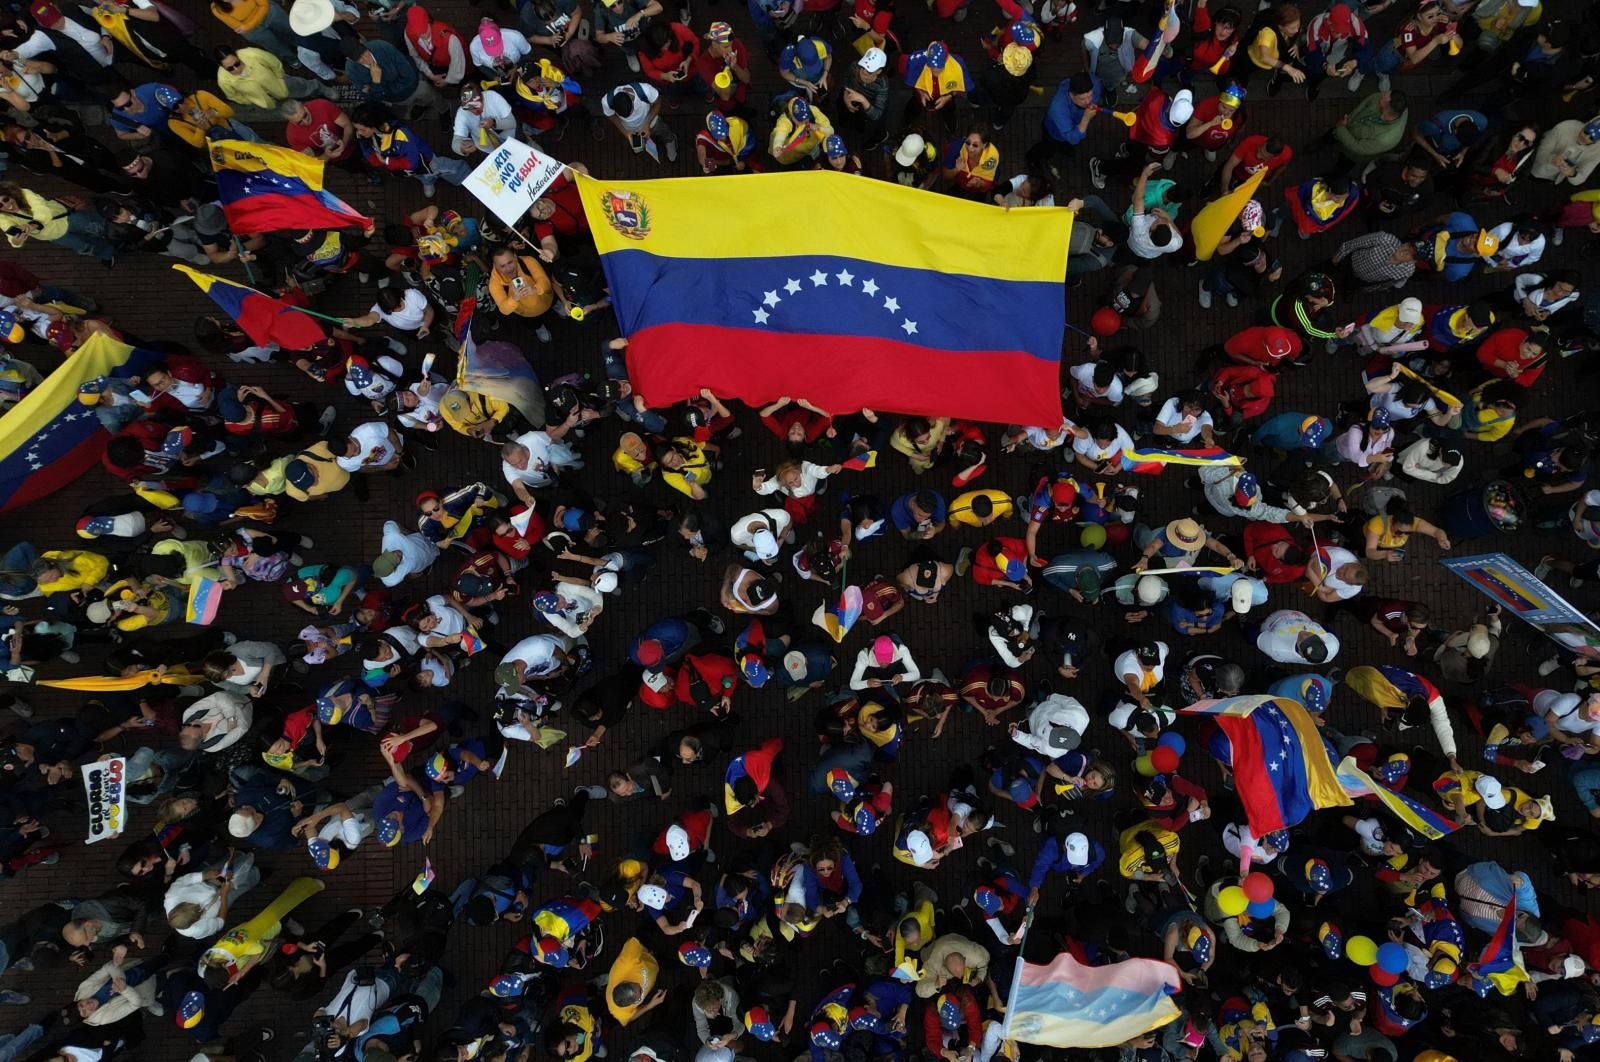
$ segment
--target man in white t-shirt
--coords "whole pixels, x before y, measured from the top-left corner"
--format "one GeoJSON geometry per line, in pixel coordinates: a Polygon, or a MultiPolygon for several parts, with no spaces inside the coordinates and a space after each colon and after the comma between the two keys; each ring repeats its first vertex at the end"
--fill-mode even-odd
{"type": "Polygon", "coordinates": [[[1115,474],[1121,470],[1120,457],[1123,452],[1134,447],[1133,439],[1122,426],[1106,418],[1091,418],[1086,422],[1087,430],[1073,439],[1072,448],[1080,465],[1098,474],[1107,475],[1115,474]]]}
{"type": "Polygon", "coordinates": [[[1551,735],[1561,744],[1574,744],[1587,746],[1592,752],[1600,747],[1600,693],[1591,693],[1585,696],[1579,694],[1546,689],[1536,694],[1531,703],[1535,713],[1543,718],[1549,727],[1551,735]]]}
{"type": "Polygon", "coordinates": [[[1307,574],[1316,587],[1316,597],[1324,602],[1345,601],[1352,599],[1361,593],[1367,580],[1367,571],[1355,554],[1349,550],[1341,547],[1329,545],[1322,548],[1319,554],[1313,556],[1308,563],[1307,574]]]}
{"type": "Polygon", "coordinates": [[[618,86],[602,97],[601,112],[627,137],[632,150],[637,154],[646,150],[647,141],[658,137],[669,162],[677,160],[678,140],[670,128],[660,121],[661,104],[659,90],[643,82],[635,82],[618,86]]]}
{"type": "Polygon", "coordinates": [[[1271,659],[1280,663],[1299,665],[1320,665],[1334,659],[1339,652],[1340,644],[1336,636],[1301,611],[1282,609],[1272,613],[1264,620],[1257,638],[1257,648],[1271,659]]]}
{"type": "Polygon", "coordinates": [[[508,102],[499,93],[469,82],[462,85],[459,106],[454,115],[452,149],[459,155],[470,156],[480,150],[489,151],[504,141],[516,137],[517,121],[508,102]]]}
{"type": "Polygon", "coordinates": [[[403,453],[403,444],[399,436],[384,421],[374,421],[359,425],[350,432],[344,452],[337,455],[336,462],[344,471],[351,473],[381,471],[390,471],[400,464],[403,453]]]}
{"type": "Polygon", "coordinates": [[[435,318],[435,309],[421,290],[412,288],[400,290],[386,287],[380,289],[376,301],[367,314],[357,318],[346,318],[343,322],[347,328],[361,328],[370,327],[381,322],[402,333],[413,333],[420,339],[428,335],[435,318]]]}
{"type": "Polygon", "coordinates": [[[1214,424],[1211,414],[1206,410],[1203,396],[1197,391],[1189,391],[1174,396],[1166,401],[1156,415],[1153,433],[1181,444],[1189,444],[1199,437],[1203,445],[1208,447],[1214,445],[1212,431],[1214,424]]]}
{"type": "Polygon", "coordinates": [[[1142,259],[1151,260],[1182,250],[1184,240],[1167,212],[1160,207],[1146,209],[1144,196],[1146,184],[1150,176],[1162,168],[1161,163],[1155,162],[1146,166],[1135,183],[1132,200],[1135,211],[1131,218],[1127,243],[1129,250],[1142,259]]]}

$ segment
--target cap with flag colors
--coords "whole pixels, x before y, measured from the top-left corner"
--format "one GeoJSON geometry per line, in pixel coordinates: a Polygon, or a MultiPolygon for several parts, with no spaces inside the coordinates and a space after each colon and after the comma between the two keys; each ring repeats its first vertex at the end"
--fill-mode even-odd
{"type": "Polygon", "coordinates": [[[1029,424],[1060,424],[1059,377],[1066,248],[1073,215],[1061,207],[1008,211],[883,182],[863,182],[830,170],[686,179],[603,181],[579,175],[580,192],[625,336],[629,379],[648,404],[660,407],[698,394],[704,388],[760,406],[784,394],[801,393],[822,408],[859,408],[1029,424]],[[875,218],[873,240],[859,238],[863,217],[875,218]]]}

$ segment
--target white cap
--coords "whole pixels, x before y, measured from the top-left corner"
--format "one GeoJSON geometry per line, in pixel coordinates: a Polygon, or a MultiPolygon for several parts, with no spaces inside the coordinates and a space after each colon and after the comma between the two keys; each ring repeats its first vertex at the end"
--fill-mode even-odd
{"type": "Polygon", "coordinates": [[[257,828],[257,824],[253,816],[243,811],[237,811],[230,816],[228,823],[228,829],[231,836],[241,839],[249,837],[257,828]]]}
{"type": "Polygon", "coordinates": [[[1158,603],[1162,596],[1162,585],[1160,577],[1148,574],[1143,576],[1136,582],[1136,595],[1139,603],[1146,606],[1158,603]]]}
{"type": "Polygon", "coordinates": [[[1171,102],[1168,112],[1168,121],[1174,126],[1184,125],[1191,117],[1194,110],[1193,93],[1186,88],[1176,93],[1171,102]]]}
{"type": "Polygon", "coordinates": [[[787,674],[793,679],[798,681],[807,677],[808,669],[807,660],[804,653],[798,650],[789,650],[782,659],[782,664],[787,674]]]}
{"type": "Polygon", "coordinates": [[[335,10],[330,0],[295,0],[290,9],[289,16],[292,31],[298,36],[312,36],[320,33],[332,26],[335,19],[335,10]]]}
{"type": "Polygon", "coordinates": [[[1253,604],[1254,594],[1254,588],[1250,579],[1241,576],[1232,583],[1230,589],[1231,605],[1234,612],[1240,614],[1248,613],[1253,604]]]}
{"type": "Polygon", "coordinates": [[[1409,324],[1420,324],[1423,320],[1423,305],[1420,299],[1413,297],[1408,297],[1400,301],[1397,312],[1397,320],[1409,324]]]}
{"type": "Polygon", "coordinates": [[[598,571],[594,577],[593,584],[594,589],[603,594],[614,593],[618,587],[618,577],[615,571],[598,571]]]}
{"type": "Polygon", "coordinates": [[[1066,837],[1066,853],[1069,861],[1076,866],[1086,865],[1090,857],[1090,844],[1086,835],[1081,832],[1075,832],[1066,837]]]}
{"type": "Polygon", "coordinates": [[[779,548],[776,538],[770,529],[763,528],[753,534],[751,550],[759,560],[769,560],[777,556],[779,552],[779,548]]]}
{"type": "Polygon", "coordinates": [[[642,905],[653,910],[660,911],[665,909],[670,898],[665,888],[654,884],[646,884],[639,887],[637,891],[637,898],[642,905]]]}
{"type": "Polygon", "coordinates": [[[1474,788],[1487,807],[1492,810],[1499,810],[1506,806],[1507,800],[1500,782],[1496,779],[1487,775],[1482,775],[1474,782],[1474,788]]]}
{"type": "Polygon", "coordinates": [[[903,166],[911,166],[922,156],[927,143],[921,135],[914,133],[909,133],[902,141],[894,154],[895,161],[903,166]]]}
{"type": "Polygon", "coordinates": [[[1386,835],[1381,822],[1376,818],[1360,819],[1356,824],[1355,831],[1361,839],[1361,845],[1365,853],[1371,855],[1382,855],[1386,841],[1386,835]]]}
{"type": "Polygon", "coordinates": [[[913,830],[906,837],[906,848],[914,863],[918,865],[928,865],[934,860],[934,852],[929,837],[923,830],[913,830]]]}
{"type": "Polygon", "coordinates": [[[868,72],[880,72],[886,67],[887,61],[886,53],[878,47],[871,47],[863,53],[858,61],[858,66],[868,72]]]}
{"type": "Polygon", "coordinates": [[[1470,630],[1466,642],[1466,648],[1469,656],[1480,660],[1488,656],[1493,647],[1491,639],[1486,626],[1476,623],[1470,630]]]}
{"type": "Polygon", "coordinates": [[[1583,975],[1588,966],[1580,956],[1569,954],[1563,957],[1561,971],[1563,978],[1575,978],[1583,975]]]}
{"type": "Polygon", "coordinates": [[[686,830],[680,825],[674,824],[667,829],[665,840],[669,855],[675,861],[681,861],[687,858],[691,852],[690,838],[686,830]]]}

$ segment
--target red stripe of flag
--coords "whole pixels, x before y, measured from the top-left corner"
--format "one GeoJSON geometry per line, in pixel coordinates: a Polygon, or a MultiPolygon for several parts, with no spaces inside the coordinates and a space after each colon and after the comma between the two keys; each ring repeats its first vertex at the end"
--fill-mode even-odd
{"type": "Polygon", "coordinates": [[[1265,764],[1265,758],[1256,722],[1252,716],[1217,715],[1214,720],[1230,740],[1236,793],[1247,812],[1251,831],[1258,838],[1267,833],[1285,828],[1278,791],[1265,764]]]}
{"type": "Polygon", "coordinates": [[[14,492],[0,504],[0,512],[22,507],[61,489],[96,465],[111,435],[103,429],[97,429],[71,449],[22,481],[14,492]]]}

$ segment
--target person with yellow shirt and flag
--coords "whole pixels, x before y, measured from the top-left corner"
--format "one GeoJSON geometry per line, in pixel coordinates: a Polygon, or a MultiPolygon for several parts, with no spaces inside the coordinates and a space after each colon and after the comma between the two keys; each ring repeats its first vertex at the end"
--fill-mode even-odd
{"type": "Polygon", "coordinates": [[[783,167],[793,167],[808,159],[816,158],[827,138],[833,134],[832,124],[822,111],[813,107],[802,97],[797,96],[790,99],[776,120],[769,140],[769,153],[783,167]]]}
{"type": "Polygon", "coordinates": [[[915,125],[922,119],[933,120],[955,100],[965,97],[971,86],[972,80],[963,59],[951,52],[946,42],[934,40],[921,51],[907,56],[904,83],[913,89],[913,96],[908,102],[904,117],[905,125],[915,125]]]}
{"type": "Polygon", "coordinates": [[[696,156],[703,173],[710,175],[721,169],[730,168],[736,172],[760,172],[762,168],[758,160],[753,159],[755,144],[748,122],[741,118],[712,110],[706,115],[705,128],[697,133],[695,141],[696,156]]]}
{"type": "Polygon", "coordinates": [[[1000,159],[999,149],[993,144],[988,132],[980,126],[973,126],[962,140],[953,140],[947,148],[938,172],[942,191],[960,197],[982,201],[986,201],[994,185],[1000,159]]]}
{"type": "Polygon", "coordinates": [[[45,197],[31,190],[10,185],[0,185],[0,227],[12,247],[22,248],[29,239],[53,243],[82,255],[99,258],[109,269],[116,259],[116,248],[108,237],[106,224],[98,215],[90,211],[74,210],[58,200],[45,197]]]}

